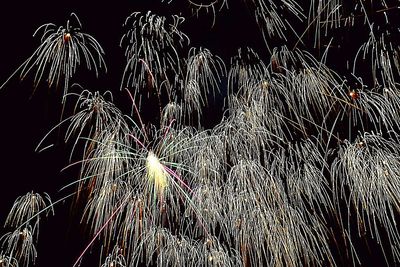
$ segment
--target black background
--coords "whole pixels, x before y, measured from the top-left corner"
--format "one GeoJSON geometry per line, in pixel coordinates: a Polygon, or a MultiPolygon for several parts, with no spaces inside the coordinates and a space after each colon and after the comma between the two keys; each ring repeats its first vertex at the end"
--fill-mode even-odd
{"type": "MultiPolygon", "coordinates": [[[[100,77],[96,79],[94,73],[79,70],[71,82],[78,82],[84,87],[93,91],[111,90],[122,105],[116,105],[126,112],[130,112],[123,104],[128,97],[125,93],[119,91],[122,74],[125,64],[123,51],[118,45],[123,32],[122,25],[126,17],[133,12],[151,10],[162,15],[181,14],[188,18],[182,28],[191,39],[190,45],[206,47],[223,58],[228,66],[230,57],[234,55],[239,47],[249,46],[255,48],[263,58],[268,55],[252,13],[242,1],[230,1],[228,9],[217,12],[216,23],[212,28],[213,14],[201,13],[199,18],[192,16],[188,5],[175,0],[170,4],[156,0],[104,1],[50,1],[35,0],[23,3],[19,1],[2,1],[0,5],[0,83],[6,80],[16,68],[30,56],[40,43],[40,39],[31,37],[37,27],[45,23],[52,22],[58,25],[64,25],[71,12],[75,12],[81,20],[83,31],[95,37],[105,50],[105,58],[108,69],[108,73],[100,72],[100,77]]],[[[76,172],[70,171],[59,172],[68,164],[69,147],[59,144],[54,148],[38,153],[34,149],[43,136],[60,120],[62,88],[49,88],[42,84],[33,93],[32,80],[19,81],[17,74],[0,92],[0,151],[1,155],[0,166],[0,224],[4,223],[6,216],[16,197],[30,191],[39,192],[48,192],[54,201],[63,196],[65,192],[57,192],[61,187],[76,178],[76,172]]],[[[81,212],[77,207],[71,208],[71,201],[55,206],[55,215],[42,219],[38,247],[38,256],[36,266],[71,266],[90,239],[83,225],[79,225],[81,212]]],[[[367,246],[360,244],[364,264],[373,266],[383,262],[379,251],[372,246],[368,252],[367,246]]],[[[337,66],[337,70],[345,72],[343,59],[345,51],[333,48],[330,63],[337,66]]],[[[338,35],[336,40],[346,45],[346,53],[351,55],[358,46],[347,41],[351,32],[338,35]]],[[[95,266],[98,259],[97,253],[89,254],[85,256],[82,266],[95,266]]],[[[216,121],[221,115],[210,111],[206,115],[216,121]]],[[[299,24],[295,27],[301,30],[304,26],[299,24]]],[[[4,234],[4,230],[0,230],[0,234],[4,234]]]]}

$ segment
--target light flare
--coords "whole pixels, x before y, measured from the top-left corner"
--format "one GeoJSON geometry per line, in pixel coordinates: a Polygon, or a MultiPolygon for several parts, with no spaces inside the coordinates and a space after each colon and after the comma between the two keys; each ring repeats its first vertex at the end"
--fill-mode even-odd
{"type": "Polygon", "coordinates": [[[148,178],[150,182],[154,183],[154,185],[156,192],[164,192],[165,189],[168,185],[168,173],[160,162],[158,158],[154,153],[150,151],[147,156],[146,161],[147,178],[148,178]]]}

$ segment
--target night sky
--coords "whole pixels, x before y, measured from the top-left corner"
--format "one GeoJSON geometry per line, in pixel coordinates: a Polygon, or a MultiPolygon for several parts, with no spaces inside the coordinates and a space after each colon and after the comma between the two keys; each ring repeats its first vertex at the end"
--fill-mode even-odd
{"type": "MultiPolygon", "coordinates": [[[[150,10],[161,15],[180,14],[188,18],[181,29],[191,38],[190,46],[205,47],[220,56],[229,66],[229,60],[237,51],[239,47],[249,46],[258,51],[261,57],[268,58],[261,34],[251,12],[242,1],[230,1],[228,9],[217,12],[215,24],[212,28],[213,14],[201,13],[199,18],[191,14],[190,7],[176,0],[169,4],[154,0],[108,1],[93,1],[93,4],[81,4],[88,1],[47,1],[37,0],[26,3],[15,1],[3,1],[0,5],[1,14],[0,19],[0,83],[6,80],[33,52],[40,43],[40,38],[31,37],[37,27],[45,23],[52,22],[58,25],[64,25],[71,12],[76,12],[82,24],[82,30],[92,35],[101,44],[105,51],[105,59],[108,69],[107,73],[100,71],[99,79],[95,77],[94,73],[79,69],[70,84],[77,82],[87,89],[94,91],[112,91],[117,101],[116,105],[128,114],[130,109],[125,106],[128,96],[119,90],[125,62],[123,51],[118,44],[124,31],[122,27],[126,17],[133,12],[150,10]]],[[[44,81],[34,92],[31,79],[20,81],[17,74],[0,92],[0,147],[1,151],[0,222],[2,224],[16,197],[30,191],[49,193],[54,201],[64,196],[66,192],[57,192],[61,187],[77,178],[73,170],[60,171],[68,164],[69,148],[57,141],[57,134],[62,137],[62,133],[55,132],[50,139],[57,143],[55,147],[39,153],[35,151],[36,146],[49,130],[60,121],[62,88],[48,88],[44,81]]],[[[71,208],[71,200],[55,206],[55,215],[42,219],[39,236],[37,266],[71,266],[90,239],[84,225],[79,226],[81,211],[76,208],[71,208]]],[[[346,72],[345,63],[341,56],[345,53],[352,54],[359,45],[352,45],[348,40],[352,33],[346,32],[338,32],[334,44],[348,45],[345,51],[332,47],[330,61],[341,72],[346,72]]],[[[85,257],[82,266],[96,266],[90,264],[90,258],[97,263],[98,253],[85,257]]],[[[211,120],[218,120],[222,114],[210,109],[206,115],[211,120]]],[[[379,251],[370,259],[382,260],[379,251]]],[[[303,24],[294,24],[297,29],[304,29],[303,24]]],[[[306,42],[313,43],[309,36],[305,35],[306,42]]],[[[216,111],[221,103],[216,103],[216,111]]],[[[0,230],[0,234],[4,234],[4,230],[0,230]]]]}

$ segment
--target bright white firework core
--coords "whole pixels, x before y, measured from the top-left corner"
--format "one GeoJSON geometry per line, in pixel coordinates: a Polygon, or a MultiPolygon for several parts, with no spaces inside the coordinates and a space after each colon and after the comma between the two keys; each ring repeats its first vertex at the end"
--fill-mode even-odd
{"type": "Polygon", "coordinates": [[[149,181],[154,182],[155,189],[159,192],[163,192],[166,187],[167,187],[168,183],[168,174],[164,168],[164,167],[160,162],[156,155],[152,152],[150,151],[147,156],[146,161],[147,177],[149,181]]]}

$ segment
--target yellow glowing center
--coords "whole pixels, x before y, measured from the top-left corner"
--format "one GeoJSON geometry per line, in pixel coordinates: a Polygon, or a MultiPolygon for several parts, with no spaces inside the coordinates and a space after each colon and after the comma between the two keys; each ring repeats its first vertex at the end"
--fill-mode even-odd
{"type": "Polygon", "coordinates": [[[149,152],[148,157],[147,155],[146,161],[147,177],[149,181],[154,182],[154,184],[156,191],[164,191],[168,184],[168,174],[161,163],[160,163],[158,158],[155,156],[153,152],[149,152]]]}

